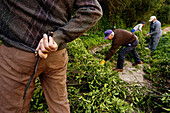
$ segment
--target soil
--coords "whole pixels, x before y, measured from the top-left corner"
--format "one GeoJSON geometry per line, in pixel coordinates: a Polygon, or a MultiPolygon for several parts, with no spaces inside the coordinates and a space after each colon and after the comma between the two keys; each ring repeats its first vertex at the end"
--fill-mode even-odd
{"type": "Polygon", "coordinates": [[[170,27],[167,27],[162,30],[163,32],[163,33],[167,34],[165,33],[170,32],[170,27]]]}

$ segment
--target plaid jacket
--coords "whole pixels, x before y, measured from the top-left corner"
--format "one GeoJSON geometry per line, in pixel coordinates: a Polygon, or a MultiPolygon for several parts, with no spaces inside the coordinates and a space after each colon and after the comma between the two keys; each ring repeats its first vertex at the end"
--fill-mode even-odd
{"type": "Polygon", "coordinates": [[[52,31],[54,32],[53,37],[59,47],[58,50],[65,48],[67,45],[67,43],[72,41],[81,35],[94,25],[101,17],[102,15],[102,10],[97,0],[0,0],[0,35],[2,35],[7,38],[24,44],[32,48],[36,48],[38,44],[44,33],[49,33],[47,32],[52,31]],[[76,11],[73,10],[76,9],[76,11]]]}

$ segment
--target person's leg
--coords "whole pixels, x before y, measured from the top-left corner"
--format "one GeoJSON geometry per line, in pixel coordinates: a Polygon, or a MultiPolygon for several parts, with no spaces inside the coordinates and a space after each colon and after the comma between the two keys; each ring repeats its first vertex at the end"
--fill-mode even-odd
{"type": "Polygon", "coordinates": [[[151,51],[153,53],[155,50],[159,42],[160,38],[161,37],[154,37],[153,39],[153,43],[151,51]]]}
{"type": "Polygon", "coordinates": [[[136,40],[136,41],[132,43],[133,48],[134,47],[131,52],[132,53],[134,57],[135,63],[140,63],[141,59],[140,61],[139,56],[136,50],[136,46],[139,44],[139,40],[136,40]]]}
{"type": "Polygon", "coordinates": [[[138,65],[139,64],[143,64],[143,63],[139,58],[138,54],[136,50],[136,49],[135,47],[132,51],[132,53],[134,57],[135,63],[131,64],[134,66],[138,65]]]}
{"type": "Polygon", "coordinates": [[[132,46],[128,46],[126,47],[120,52],[118,56],[117,67],[119,69],[123,69],[123,66],[124,60],[127,54],[135,48],[132,46]]]}
{"type": "Polygon", "coordinates": [[[130,52],[132,53],[134,57],[135,63],[140,63],[141,59],[140,61],[139,56],[136,50],[136,48],[135,48],[130,52]]]}
{"type": "Polygon", "coordinates": [[[27,83],[30,77],[30,76],[33,72],[34,68],[34,64],[35,64],[37,59],[36,58],[33,53],[29,53],[12,47],[7,47],[3,45],[1,45],[0,48],[0,62],[1,60],[0,67],[0,113],[28,113],[29,111],[30,100],[31,100],[34,88],[35,87],[34,82],[32,82],[27,92],[27,94],[25,100],[23,100],[24,91],[27,83]]]}
{"type": "Polygon", "coordinates": [[[66,49],[65,49],[54,52],[53,52],[49,54],[48,59],[46,62],[47,66],[46,68],[47,68],[40,76],[40,80],[42,85],[45,96],[49,110],[50,113],[70,113],[70,109],[69,104],[67,99],[67,95],[66,78],[66,72],[68,60],[68,57],[66,49]]]}
{"type": "Polygon", "coordinates": [[[150,37],[149,45],[149,49],[152,50],[153,40],[153,39],[154,38],[150,37]]]}

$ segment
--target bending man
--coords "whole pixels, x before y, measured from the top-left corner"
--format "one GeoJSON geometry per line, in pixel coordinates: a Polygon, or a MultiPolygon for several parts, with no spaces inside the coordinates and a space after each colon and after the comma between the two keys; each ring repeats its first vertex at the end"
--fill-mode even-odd
{"type": "Polygon", "coordinates": [[[135,61],[136,62],[132,65],[135,65],[142,64],[142,62],[139,58],[138,54],[136,50],[136,47],[138,44],[139,43],[138,38],[137,36],[126,30],[121,29],[117,29],[113,31],[111,30],[109,30],[105,31],[105,35],[104,39],[111,40],[112,40],[112,47],[110,49],[108,54],[105,59],[100,62],[100,64],[104,64],[103,65],[107,62],[106,61],[110,59],[118,48],[120,46],[127,46],[121,51],[120,52],[118,58],[117,64],[117,68],[113,69],[116,70],[119,72],[122,72],[123,70],[123,66],[124,60],[127,54],[131,52],[133,54],[135,61]]]}

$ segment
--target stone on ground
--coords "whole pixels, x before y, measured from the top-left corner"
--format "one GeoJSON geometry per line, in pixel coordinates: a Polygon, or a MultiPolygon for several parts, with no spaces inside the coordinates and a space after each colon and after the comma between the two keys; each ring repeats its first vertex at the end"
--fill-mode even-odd
{"type": "Polygon", "coordinates": [[[132,66],[132,63],[128,61],[125,61],[124,66],[123,72],[120,72],[118,73],[121,79],[129,83],[134,83],[134,82],[139,84],[139,83],[143,84],[144,83],[144,79],[143,75],[145,74],[143,71],[143,69],[144,65],[142,64],[137,65],[139,66],[132,66]]]}

